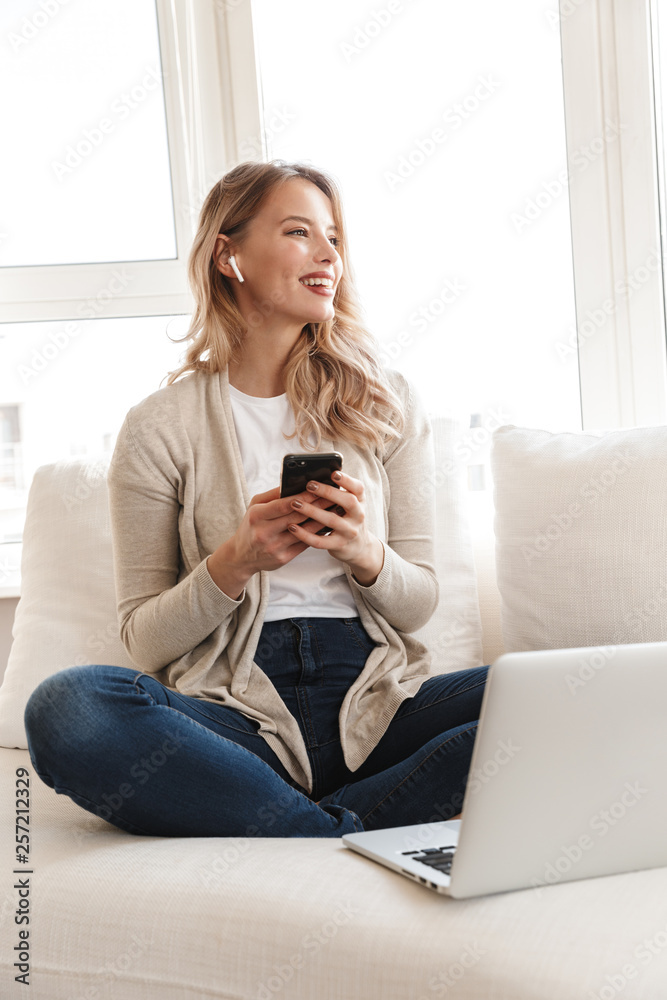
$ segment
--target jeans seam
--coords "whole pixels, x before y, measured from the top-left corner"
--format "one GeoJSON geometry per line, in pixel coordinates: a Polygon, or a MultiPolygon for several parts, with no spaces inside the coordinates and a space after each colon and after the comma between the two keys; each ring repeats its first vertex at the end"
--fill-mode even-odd
{"type": "Polygon", "coordinates": [[[428,761],[432,755],[440,750],[443,746],[462,735],[477,727],[477,721],[466,729],[444,740],[427,755],[409,774],[405,775],[399,783],[393,788],[375,805],[371,811],[361,818],[364,824],[371,815],[383,805],[388,798],[392,795],[428,761]]]}
{"type": "MultiPolygon", "coordinates": [[[[316,738],[316,733],[314,725],[313,725],[309,702],[307,694],[300,686],[297,690],[297,704],[308,733],[308,742],[312,737],[316,738]],[[308,719],[303,719],[303,709],[302,702],[305,702],[305,712],[308,719]]],[[[304,739],[307,749],[309,749],[308,743],[304,739]]],[[[314,745],[319,746],[316,742],[314,745]]]]}
{"type": "MultiPolygon", "coordinates": [[[[471,686],[441,697],[433,701],[418,707],[411,711],[407,711],[395,721],[401,721],[401,719],[418,713],[424,709],[432,707],[436,705],[474,690],[485,685],[486,681],[484,680],[471,685],[471,686]]],[[[432,675],[435,676],[442,676],[440,675],[432,675]]]]}
{"type": "MultiPolygon", "coordinates": [[[[244,735],[256,737],[262,739],[258,731],[250,732],[247,730],[218,720],[213,716],[208,715],[206,712],[199,712],[203,717],[216,723],[216,725],[223,726],[233,732],[237,732],[244,735]]],[[[179,714],[186,715],[183,711],[179,714]]],[[[173,706],[161,706],[172,708],[173,706]]],[[[185,717],[191,718],[189,715],[185,717]]],[[[178,711],[180,710],[176,709],[174,710],[178,711]]],[[[198,721],[193,719],[192,721],[198,721]]]]}
{"type": "MultiPolygon", "coordinates": [[[[221,735],[214,732],[192,718],[184,712],[172,705],[167,705],[157,702],[151,693],[147,690],[143,688],[139,690],[136,683],[134,684],[136,693],[145,695],[150,698],[154,706],[170,709],[174,711],[198,725],[206,731],[211,732],[215,735],[221,735]]],[[[253,736],[259,739],[263,739],[258,732],[251,733],[244,729],[238,728],[225,722],[221,722],[201,711],[202,716],[215,722],[219,725],[244,735],[253,736]]]]}
{"type": "Polygon", "coordinates": [[[320,674],[320,681],[317,686],[321,687],[325,686],[325,673],[323,660],[318,637],[317,630],[314,626],[310,625],[308,627],[311,632],[310,638],[310,643],[311,657],[320,674]],[[313,653],[313,644],[315,645],[317,654],[317,662],[313,653]]]}
{"type": "Polygon", "coordinates": [[[366,656],[368,658],[372,649],[376,644],[374,643],[370,650],[367,653],[364,646],[363,646],[354,630],[353,623],[357,619],[342,619],[342,620],[351,639],[366,656]]]}
{"type": "MultiPolygon", "coordinates": [[[[307,739],[302,737],[307,751],[310,752],[310,748],[309,743],[311,739],[317,740],[317,734],[310,710],[310,706],[305,684],[302,685],[299,679],[295,687],[296,693],[296,701],[307,735],[307,739]],[[305,702],[305,718],[301,702],[305,702]]],[[[302,674],[305,668],[302,646],[302,641],[303,637],[302,626],[296,625],[300,635],[297,650],[297,655],[300,662],[300,674],[302,674]]],[[[315,627],[307,623],[306,627],[309,632],[311,631],[317,642],[315,627]]],[[[312,641],[312,636],[309,635],[309,646],[312,641]]],[[[314,746],[317,747],[317,741],[314,746]]],[[[312,659],[312,651],[310,654],[312,659]]]]}

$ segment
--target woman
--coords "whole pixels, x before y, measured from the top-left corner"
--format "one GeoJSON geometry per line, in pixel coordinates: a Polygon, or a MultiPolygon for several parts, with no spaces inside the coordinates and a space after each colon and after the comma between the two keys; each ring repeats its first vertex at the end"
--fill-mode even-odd
{"type": "MultiPolygon", "coordinates": [[[[427,622],[437,605],[438,587],[433,568],[434,509],[429,499],[414,503],[415,483],[434,474],[429,422],[414,391],[402,375],[378,366],[374,341],[363,327],[350,270],[340,196],[332,178],[308,166],[275,162],[240,164],[223,177],[206,197],[189,262],[189,276],[196,302],[184,364],[163,387],[130,410],[119,434],[108,477],[120,634],[137,670],[103,664],[66,668],[39,685],[26,708],[26,727],[32,762],[44,782],[127,832],[152,835],[338,837],[347,832],[449,819],[460,811],[487,668],[429,677],[430,656],[411,634],[427,622]],[[281,457],[291,451],[341,451],[344,461],[337,488],[314,483],[296,497],[279,497],[281,457]]],[[[388,285],[396,262],[387,257],[388,285]]]]}

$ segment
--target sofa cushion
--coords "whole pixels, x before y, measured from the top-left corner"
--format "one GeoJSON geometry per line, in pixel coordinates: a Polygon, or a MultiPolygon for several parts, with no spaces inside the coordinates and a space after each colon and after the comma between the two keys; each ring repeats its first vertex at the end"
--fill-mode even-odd
{"type": "Polygon", "coordinates": [[[659,641],[667,639],[667,426],[587,433],[553,433],[507,425],[494,433],[492,462],[495,490],[496,557],[504,643],[507,651],[659,641]]]}
{"type": "Polygon", "coordinates": [[[13,630],[14,639],[0,693],[0,746],[23,748],[27,746],[23,718],[26,703],[34,688],[46,677],[65,667],[93,663],[103,663],[134,667],[120,640],[117,619],[106,480],[108,456],[93,460],[65,460],[39,468],[35,473],[28,499],[21,565],[21,596],[17,605],[13,630]]]}
{"type": "MultiPolygon", "coordinates": [[[[16,611],[12,646],[0,694],[0,746],[27,748],[23,717],[28,698],[36,686],[49,675],[69,666],[96,663],[135,667],[120,641],[117,621],[110,523],[106,483],[109,455],[92,460],[68,460],[41,467],[35,474],[28,499],[21,568],[21,596],[16,611]]],[[[440,603],[431,621],[416,634],[434,650],[434,673],[480,665],[482,661],[480,620],[473,557],[465,516],[461,465],[452,463],[456,426],[452,420],[434,420],[437,479],[423,488],[436,491],[437,517],[437,570],[441,586],[440,603]]]]}

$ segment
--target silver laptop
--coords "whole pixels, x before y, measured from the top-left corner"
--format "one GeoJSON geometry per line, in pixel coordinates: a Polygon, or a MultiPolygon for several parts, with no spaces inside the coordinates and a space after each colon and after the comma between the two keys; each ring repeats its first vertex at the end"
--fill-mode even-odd
{"type": "Polygon", "coordinates": [[[539,891],[563,882],[667,865],[667,642],[502,654],[489,671],[460,820],[434,822],[343,835],[344,845],[438,892],[460,898],[533,887],[539,891]]]}

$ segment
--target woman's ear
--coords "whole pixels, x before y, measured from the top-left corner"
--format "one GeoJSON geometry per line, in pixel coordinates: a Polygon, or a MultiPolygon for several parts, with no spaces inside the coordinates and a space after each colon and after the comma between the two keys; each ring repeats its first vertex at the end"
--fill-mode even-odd
{"type": "Polygon", "coordinates": [[[231,242],[224,234],[218,234],[214,253],[216,262],[217,269],[225,276],[229,278],[236,277],[239,282],[243,283],[244,279],[240,272],[239,267],[234,254],[231,242]]]}
{"type": "Polygon", "coordinates": [[[215,240],[215,248],[213,252],[213,256],[215,260],[215,267],[230,279],[234,273],[228,262],[230,255],[235,252],[230,239],[222,233],[218,233],[215,240]]]}
{"type": "Polygon", "coordinates": [[[230,278],[233,272],[227,263],[230,253],[232,252],[229,239],[223,234],[218,234],[216,241],[213,255],[217,269],[230,278]]]}

